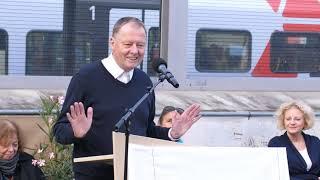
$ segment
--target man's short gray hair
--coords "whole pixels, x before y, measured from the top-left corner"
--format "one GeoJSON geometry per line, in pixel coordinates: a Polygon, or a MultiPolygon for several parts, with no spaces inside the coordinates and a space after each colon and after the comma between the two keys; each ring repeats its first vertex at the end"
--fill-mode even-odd
{"type": "Polygon", "coordinates": [[[132,22],[136,24],[138,27],[142,27],[145,31],[146,34],[146,30],[144,24],[140,19],[133,17],[122,17],[122,18],[118,20],[115,24],[113,28],[112,35],[112,37],[116,37],[115,36],[119,31],[121,28],[122,27],[128,23],[132,22]]]}

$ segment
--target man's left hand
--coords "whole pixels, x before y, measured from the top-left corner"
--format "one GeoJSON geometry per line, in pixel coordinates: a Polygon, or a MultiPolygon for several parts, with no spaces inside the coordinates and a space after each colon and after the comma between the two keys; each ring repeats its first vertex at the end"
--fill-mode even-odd
{"type": "Polygon", "coordinates": [[[177,139],[178,139],[188,131],[194,123],[198,121],[201,117],[200,112],[200,105],[198,104],[193,104],[187,108],[180,116],[180,114],[176,112],[176,113],[172,120],[172,125],[170,134],[172,138],[177,139]]]}

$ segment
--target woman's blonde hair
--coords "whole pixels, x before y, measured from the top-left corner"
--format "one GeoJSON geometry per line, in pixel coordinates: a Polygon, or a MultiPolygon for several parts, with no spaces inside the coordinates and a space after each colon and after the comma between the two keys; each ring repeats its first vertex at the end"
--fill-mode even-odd
{"type": "Polygon", "coordinates": [[[9,142],[12,137],[17,136],[18,140],[18,150],[21,151],[23,146],[23,144],[21,140],[21,137],[19,132],[19,128],[14,122],[7,120],[0,120],[0,144],[5,145],[7,145],[12,142],[9,142]]]}
{"type": "Polygon", "coordinates": [[[280,130],[284,130],[285,129],[284,124],[284,118],[285,112],[293,107],[296,108],[302,112],[303,114],[304,119],[305,123],[303,130],[306,130],[312,128],[314,124],[315,118],[314,112],[312,108],[310,106],[303,102],[301,101],[295,100],[293,101],[287,102],[280,105],[275,114],[275,116],[277,120],[277,126],[280,130]]]}

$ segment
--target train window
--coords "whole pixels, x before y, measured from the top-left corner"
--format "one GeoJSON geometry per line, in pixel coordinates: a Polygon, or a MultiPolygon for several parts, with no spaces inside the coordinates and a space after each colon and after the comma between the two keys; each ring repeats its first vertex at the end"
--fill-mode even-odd
{"type": "Polygon", "coordinates": [[[8,35],[6,31],[2,29],[0,29],[0,75],[3,75],[7,74],[7,66],[8,58],[7,60],[8,56],[8,35]]]}
{"type": "Polygon", "coordinates": [[[320,50],[320,33],[292,32],[274,32],[271,37],[270,60],[270,68],[272,72],[279,73],[305,73],[316,72],[320,70],[320,50]]]}
{"type": "Polygon", "coordinates": [[[75,60],[74,64],[73,73],[78,72],[81,66],[88,63],[92,62],[92,35],[86,32],[77,32],[75,38],[75,50],[74,48],[75,54],[75,60]]]}
{"type": "Polygon", "coordinates": [[[152,27],[149,29],[148,36],[148,51],[147,68],[147,72],[149,76],[155,76],[156,74],[152,67],[152,62],[160,57],[160,31],[159,27],[152,27]]]}
{"type": "Polygon", "coordinates": [[[233,30],[201,29],[197,31],[196,36],[195,59],[196,69],[201,72],[212,72],[223,73],[246,72],[250,70],[251,62],[251,33],[247,31],[233,30]]]}
{"type": "Polygon", "coordinates": [[[63,36],[62,32],[58,31],[32,31],[27,34],[26,55],[26,75],[63,75],[63,36]]]}
{"type": "Polygon", "coordinates": [[[69,62],[64,61],[63,35],[62,31],[32,31],[27,34],[26,57],[26,74],[29,75],[52,76],[62,76],[65,74],[71,74],[68,71],[76,72],[83,64],[91,62],[91,36],[87,33],[76,33],[75,38],[74,45],[74,59],[67,61],[69,62]],[[68,68],[64,67],[68,66],[68,68]]]}

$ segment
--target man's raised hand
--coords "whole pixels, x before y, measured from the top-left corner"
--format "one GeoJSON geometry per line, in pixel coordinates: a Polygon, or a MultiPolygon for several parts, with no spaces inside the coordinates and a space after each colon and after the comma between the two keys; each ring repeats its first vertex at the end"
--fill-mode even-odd
{"type": "Polygon", "coordinates": [[[180,116],[180,114],[176,112],[175,116],[173,117],[172,122],[171,134],[170,134],[172,138],[177,139],[179,138],[187,132],[195,122],[196,122],[201,118],[200,111],[200,105],[198,104],[193,104],[187,108],[180,116]]]}
{"type": "Polygon", "coordinates": [[[67,117],[72,127],[74,134],[74,135],[76,138],[80,138],[84,137],[89,130],[91,126],[93,117],[93,108],[91,107],[90,106],[87,110],[87,114],[86,116],[84,106],[82,102],[75,102],[73,106],[72,104],[70,107],[70,114],[68,111],[67,116],[67,117]]]}

